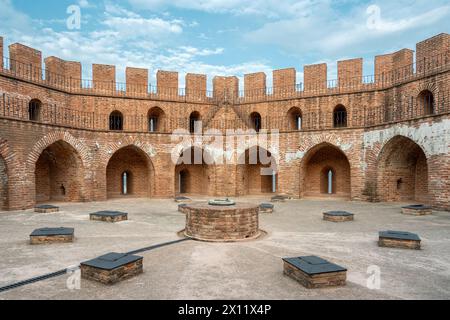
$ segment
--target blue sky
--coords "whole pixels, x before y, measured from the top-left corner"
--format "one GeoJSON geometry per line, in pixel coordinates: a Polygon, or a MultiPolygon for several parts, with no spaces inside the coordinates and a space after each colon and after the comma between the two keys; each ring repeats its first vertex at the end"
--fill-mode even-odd
{"type": "Polygon", "coordinates": [[[364,74],[373,75],[373,59],[375,55],[391,52],[404,48],[414,49],[416,42],[442,32],[450,32],[450,3],[443,0],[356,1],[350,0],[302,0],[298,1],[284,0],[131,0],[118,1],[107,0],[89,0],[0,0],[0,35],[4,37],[6,46],[17,41],[43,51],[44,56],[54,55],[64,59],[81,61],[83,65],[83,77],[91,78],[91,63],[113,64],[117,66],[117,81],[124,81],[124,66],[143,67],[150,69],[150,82],[155,83],[156,69],[180,71],[180,85],[184,86],[184,73],[207,73],[210,88],[213,75],[235,75],[241,77],[245,74],[262,71],[266,73],[270,86],[273,69],[295,67],[298,73],[297,82],[303,81],[303,65],[324,62],[328,63],[329,79],[336,78],[336,61],[349,58],[364,57],[364,74]],[[81,11],[81,26],[79,30],[69,30],[66,23],[69,16],[66,9],[73,4],[79,6],[81,11]]]}

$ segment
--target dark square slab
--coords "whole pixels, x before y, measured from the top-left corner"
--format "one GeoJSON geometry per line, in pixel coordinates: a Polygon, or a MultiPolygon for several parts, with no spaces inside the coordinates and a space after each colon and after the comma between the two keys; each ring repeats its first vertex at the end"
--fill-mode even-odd
{"type": "Polygon", "coordinates": [[[38,205],[34,207],[37,209],[59,209],[59,207],[51,205],[38,205]]]}
{"type": "Polygon", "coordinates": [[[129,255],[121,253],[116,253],[112,252],[114,253],[109,253],[94,259],[80,263],[83,265],[101,269],[106,270],[112,270],[144,258],[134,255],[129,255]]]}
{"type": "Polygon", "coordinates": [[[350,216],[354,216],[354,214],[344,211],[328,211],[330,212],[325,212],[326,215],[339,217],[340,216],[346,217],[350,216]]]}
{"type": "Polygon", "coordinates": [[[416,234],[408,232],[402,231],[381,231],[383,232],[379,232],[380,239],[381,238],[395,239],[402,240],[406,240],[419,241],[421,240],[419,236],[416,234]]]}
{"type": "Polygon", "coordinates": [[[179,201],[188,200],[192,200],[190,198],[182,196],[178,197],[175,197],[175,200],[179,201]]]}
{"type": "Polygon", "coordinates": [[[128,216],[128,213],[116,211],[101,211],[93,213],[89,214],[92,216],[110,217],[128,216]]]}
{"type": "Polygon", "coordinates": [[[43,228],[34,230],[30,236],[36,237],[37,236],[50,236],[69,235],[73,235],[74,233],[74,228],[66,228],[60,227],[62,228],[43,228]]]}
{"type": "Polygon", "coordinates": [[[316,256],[306,256],[302,257],[290,258],[285,258],[282,260],[299,269],[305,273],[309,275],[322,274],[326,273],[341,272],[347,271],[347,269],[335,264],[328,262],[328,261],[316,256]]]}
{"type": "Polygon", "coordinates": [[[423,205],[410,205],[408,206],[401,207],[405,209],[418,210],[428,210],[433,208],[431,206],[423,205]]]}

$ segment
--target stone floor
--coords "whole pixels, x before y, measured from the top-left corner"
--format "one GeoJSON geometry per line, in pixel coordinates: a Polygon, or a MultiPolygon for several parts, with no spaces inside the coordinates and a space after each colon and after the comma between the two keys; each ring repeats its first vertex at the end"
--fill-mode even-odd
{"type": "MultiPolygon", "coordinates": [[[[81,279],[81,289],[69,290],[66,285],[69,275],[64,275],[1,293],[0,299],[450,299],[450,212],[436,212],[431,216],[418,217],[401,215],[401,204],[393,203],[374,204],[357,202],[308,200],[292,200],[276,204],[274,215],[261,215],[261,228],[268,232],[264,238],[249,242],[223,244],[188,241],[144,253],[144,274],[110,287],[81,279]],[[283,275],[281,257],[316,255],[348,268],[347,287],[327,289],[309,290],[283,275]],[[419,233],[423,241],[421,251],[383,248],[377,246],[378,231],[397,230],[419,233]],[[355,221],[341,224],[322,221],[322,211],[343,210],[355,213],[355,221]],[[373,291],[367,288],[368,266],[377,265],[381,271],[381,288],[373,291]]],[[[184,228],[185,216],[177,211],[177,204],[171,200],[124,199],[93,203],[62,204],[60,213],[38,214],[31,210],[0,213],[0,286],[59,270],[112,251],[124,252],[178,239],[177,232],[184,228]],[[75,243],[33,246],[28,244],[29,234],[37,227],[75,227],[75,243]],[[89,221],[89,213],[101,210],[117,210],[129,212],[129,220],[114,224],[89,221]]],[[[250,197],[237,200],[258,203],[271,199],[260,197],[250,197]]]]}

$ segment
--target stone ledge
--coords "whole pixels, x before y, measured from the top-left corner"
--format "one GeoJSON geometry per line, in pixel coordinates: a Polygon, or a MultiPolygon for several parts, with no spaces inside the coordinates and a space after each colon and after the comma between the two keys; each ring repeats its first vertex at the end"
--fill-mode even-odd
{"type": "Polygon", "coordinates": [[[378,245],[381,247],[397,248],[406,249],[421,250],[421,240],[418,235],[413,233],[400,231],[385,231],[379,233],[379,238],[378,245]]]}
{"type": "Polygon", "coordinates": [[[192,201],[193,200],[187,197],[181,196],[179,197],[177,197],[173,200],[177,203],[191,203],[192,201]]]}
{"type": "Polygon", "coordinates": [[[324,212],[323,215],[323,220],[333,222],[345,222],[354,221],[354,214],[348,212],[342,211],[332,211],[328,212],[324,212]]]}
{"type": "Polygon", "coordinates": [[[299,282],[300,284],[309,289],[324,288],[329,287],[344,286],[346,285],[347,269],[315,256],[306,256],[308,257],[288,258],[283,259],[284,265],[284,274],[299,282]]]}
{"type": "Polygon", "coordinates": [[[262,213],[266,213],[270,214],[273,213],[274,209],[274,205],[272,204],[266,203],[262,203],[259,207],[259,212],[262,213]]]}
{"type": "Polygon", "coordinates": [[[94,213],[90,214],[90,220],[95,221],[112,222],[112,223],[129,220],[128,219],[128,213],[116,211],[101,211],[94,213]]]}
{"type": "Polygon", "coordinates": [[[43,228],[34,230],[30,236],[30,244],[34,245],[41,244],[64,243],[68,243],[73,242],[74,238],[74,228],[43,228]]]}
{"type": "Polygon", "coordinates": [[[143,272],[143,257],[117,253],[110,253],[91,260],[84,262],[80,264],[82,278],[99,282],[101,283],[111,285],[135,276],[143,272]]]}
{"type": "Polygon", "coordinates": [[[51,205],[39,205],[34,208],[34,212],[41,213],[52,213],[59,212],[59,207],[51,205]]]}
{"type": "Polygon", "coordinates": [[[402,214],[409,215],[418,216],[431,215],[432,213],[432,209],[430,206],[420,205],[410,205],[412,206],[408,206],[402,207],[402,214]]]}

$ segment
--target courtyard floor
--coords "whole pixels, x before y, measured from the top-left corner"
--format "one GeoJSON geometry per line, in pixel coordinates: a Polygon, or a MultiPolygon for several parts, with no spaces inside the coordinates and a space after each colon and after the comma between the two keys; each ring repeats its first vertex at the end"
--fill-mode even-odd
{"type": "MultiPolygon", "coordinates": [[[[259,240],[237,243],[212,243],[188,241],[142,253],[145,273],[112,286],[107,286],[81,279],[81,289],[69,290],[66,284],[69,275],[64,275],[0,293],[0,299],[255,299],[450,299],[450,212],[434,212],[432,216],[415,217],[402,215],[399,203],[369,203],[342,201],[294,200],[275,204],[275,213],[260,215],[260,225],[268,234],[259,240]],[[347,287],[309,290],[283,274],[282,257],[316,255],[348,268],[347,287]],[[378,231],[397,230],[418,233],[422,240],[422,250],[412,250],[381,248],[377,246],[378,231]],[[345,210],[355,213],[355,221],[347,223],[326,222],[322,220],[322,211],[345,210]],[[378,291],[367,288],[368,266],[379,266],[381,273],[381,287],[378,291]]],[[[180,239],[176,233],[184,228],[185,216],[177,211],[177,204],[172,200],[123,199],[91,203],[61,203],[61,212],[54,214],[39,214],[32,211],[0,212],[0,286],[6,285],[59,270],[110,252],[126,252],[156,244],[180,239]],[[71,244],[29,245],[29,235],[36,227],[75,227],[75,242],[71,244]],[[89,221],[89,213],[102,210],[121,210],[129,213],[129,220],[114,224],[89,221]]],[[[258,203],[269,201],[267,197],[245,197],[237,200],[258,203]]]]}

